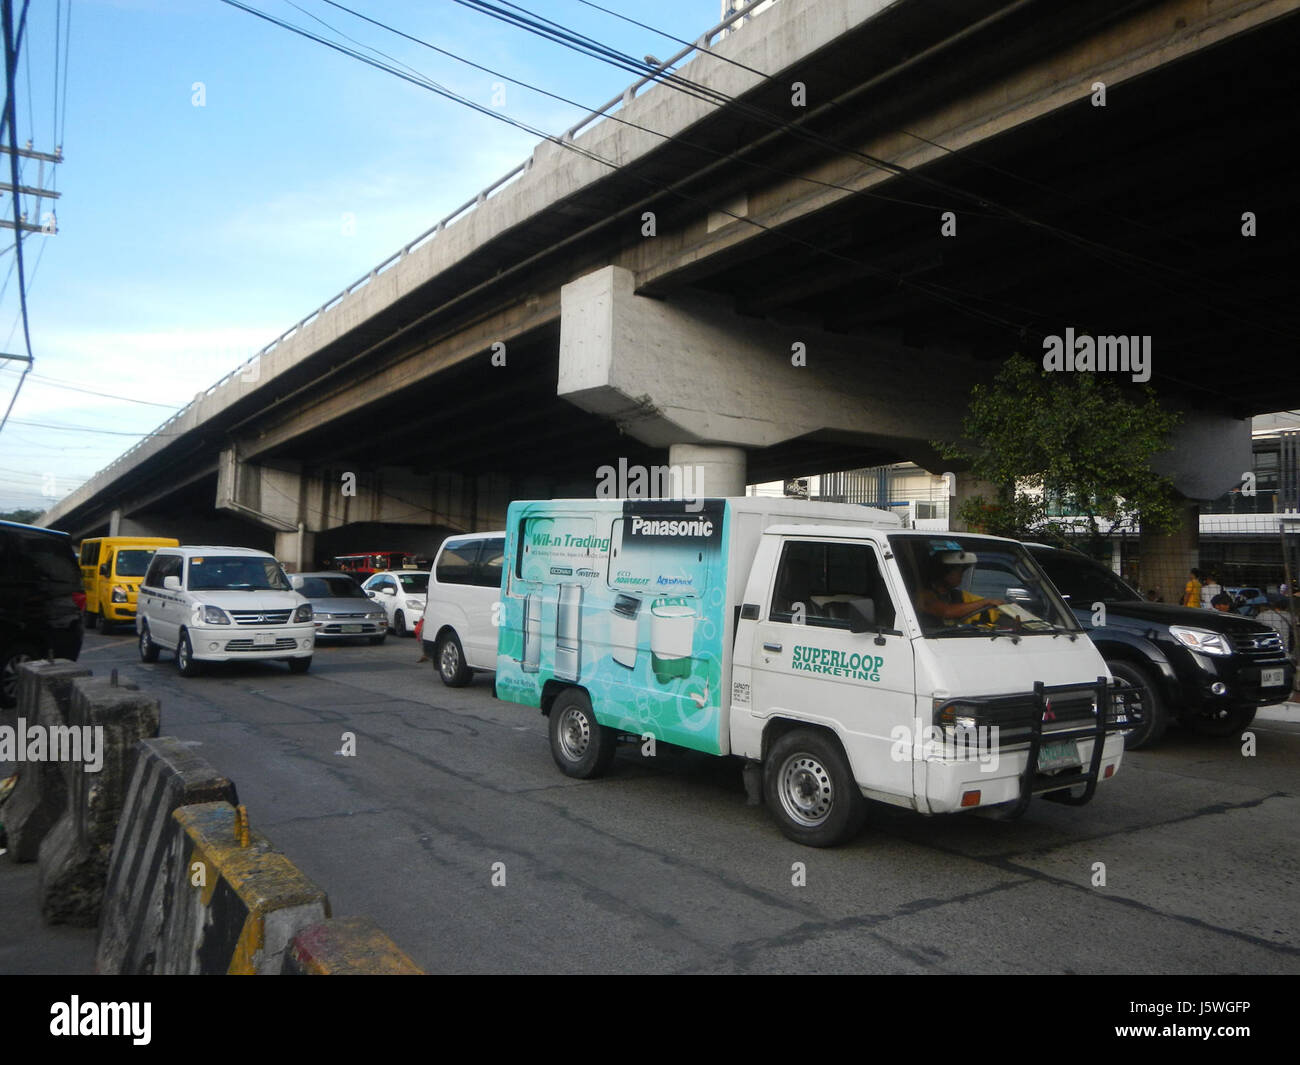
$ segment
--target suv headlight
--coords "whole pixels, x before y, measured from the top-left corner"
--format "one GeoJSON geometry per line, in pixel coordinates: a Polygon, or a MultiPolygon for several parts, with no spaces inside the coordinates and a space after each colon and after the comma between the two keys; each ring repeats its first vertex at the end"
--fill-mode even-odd
{"type": "Polygon", "coordinates": [[[112,603],[126,603],[128,599],[127,589],[123,586],[119,585],[115,585],[112,590],[111,599],[112,603]]]}
{"type": "Polygon", "coordinates": [[[367,620],[378,621],[386,621],[386,614],[381,611],[374,613],[369,613],[365,615],[367,620]]]}
{"type": "Polygon", "coordinates": [[[1170,635],[1179,643],[1191,649],[1212,655],[1221,656],[1231,655],[1233,650],[1225,635],[1207,630],[1180,626],[1170,626],[1170,635]]]}
{"type": "Polygon", "coordinates": [[[202,620],[204,625],[227,625],[231,624],[231,620],[224,610],[214,605],[205,605],[203,609],[202,620]]]}
{"type": "Polygon", "coordinates": [[[310,603],[306,603],[299,606],[295,611],[292,619],[293,623],[307,622],[313,620],[313,609],[310,603]]]}

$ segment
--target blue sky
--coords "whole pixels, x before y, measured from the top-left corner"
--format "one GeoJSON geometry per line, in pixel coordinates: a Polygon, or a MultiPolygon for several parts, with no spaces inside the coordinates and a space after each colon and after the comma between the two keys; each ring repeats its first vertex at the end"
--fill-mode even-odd
{"type": "MultiPolygon", "coordinates": [[[[57,236],[30,235],[24,242],[34,368],[0,437],[0,508],[43,507],[81,483],[192,398],[269,341],[529,155],[536,138],[214,0],[72,0],[64,160],[57,168],[57,236]],[[153,406],[94,397],[56,386],[45,379],[165,405],[153,406]],[[98,433],[40,428],[30,422],[94,428],[98,433]]],[[[455,53],[595,108],[619,93],[634,77],[446,0],[348,0],[346,5],[455,53]]],[[[243,0],[247,4],[332,37],[311,15],[489,107],[496,79],[366,25],[318,0],[243,0]]],[[[56,7],[55,0],[33,0],[17,78],[18,139],[52,151],[56,7]]],[[[680,46],[571,0],[518,0],[522,6],[634,55],[667,58],[680,46]]],[[[600,0],[601,4],[688,40],[719,22],[720,0],[600,0]]],[[[586,113],[507,84],[502,112],[550,132],[560,132],[586,113]]],[[[11,277],[0,300],[0,351],[23,351],[16,279],[11,277]]],[[[11,362],[0,373],[0,402],[7,406],[19,373],[11,362]]],[[[21,182],[35,185],[38,164],[26,160],[21,182]]],[[[13,248],[0,257],[0,275],[12,270],[13,248]]],[[[6,218],[13,208],[7,193],[0,200],[6,218]]]]}

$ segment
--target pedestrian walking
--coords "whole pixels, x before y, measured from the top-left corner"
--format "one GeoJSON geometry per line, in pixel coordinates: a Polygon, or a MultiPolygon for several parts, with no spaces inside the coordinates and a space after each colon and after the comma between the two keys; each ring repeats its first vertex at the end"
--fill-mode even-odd
{"type": "Polygon", "coordinates": [[[1285,598],[1280,595],[1269,596],[1268,605],[1260,611],[1256,619],[1274,629],[1281,637],[1284,649],[1290,652],[1295,648],[1295,640],[1290,617],[1287,611],[1287,603],[1285,598]]]}
{"type": "Polygon", "coordinates": [[[421,651],[421,655],[417,660],[417,664],[431,661],[424,651],[424,646],[422,638],[422,634],[424,619],[422,615],[420,619],[417,623],[414,632],[414,637],[421,651]]]}
{"type": "Polygon", "coordinates": [[[1202,585],[1200,592],[1200,606],[1205,609],[1214,609],[1213,601],[1216,596],[1224,593],[1217,574],[1210,574],[1202,585]]]}

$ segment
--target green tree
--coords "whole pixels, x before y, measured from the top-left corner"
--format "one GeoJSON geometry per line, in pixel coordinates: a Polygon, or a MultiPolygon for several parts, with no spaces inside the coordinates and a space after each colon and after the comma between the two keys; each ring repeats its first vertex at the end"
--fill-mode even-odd
{"type": "Polygon", "coordinates": [[[1068,533],[1085,534],[1096,552],[1105,538],[1102,521],[1121,532],[1136,531],[1140,523],[1155,531],[1174,531],[1181,521],[1171,480],[1151,470],[1151,456],[1170,448],[1166,439],[1181,417],[1162,408],[1150,387],[1128,389],[1108,377],[1093,373],[1048,373],[1018,352],[1005,363],[990,385],[975,386],[963,425],[963,442],[933,444],[946,459],[967,464],[972,476],[996,486],[995,498],[976,496],[963,502],[958,515],[968,526],[999,535],[1064,542],[1068,533]],[[1078,516],[1083,526],[1068,526],[1059,515],[1078,516]]]}
{"type": "Polygon", "coordinates": [[[43,511],[28,509],[17,509],[12,511],[0,513],[0,520],[10,521],[23,524],[31,524],[43,511]]]}

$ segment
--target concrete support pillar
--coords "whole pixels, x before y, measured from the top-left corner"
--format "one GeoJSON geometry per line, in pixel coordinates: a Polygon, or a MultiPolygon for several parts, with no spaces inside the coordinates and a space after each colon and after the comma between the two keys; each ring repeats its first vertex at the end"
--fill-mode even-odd
{"type": "Polygon", "coordinates": [[[120,529],[122,518],[121,510],[116,508],[111,511],[109,525],[109,530],[108,534],[111,538],[120,535],[120,529]]]}
{"type": "Polygon", "coordinates": [[[275,544],[274,555],[280,560],[287,572],[304,572],[316,569],[316,562],[314,554],[315,544],[315,534],[310,532],[281,532],[277,531],[275,535],[275,544]]]}
{"type": "Polygon", "coordinates": [[[1143,528],[1139,540],[1139,578],[1143,592],[1154,588],[1165,603],[1181,603],[1190,569],[1199,565],[1199,508],[1194,500],[1182,499],[1182,525],[1173,533],[1159,533],[1143,528]]]}
{"type": "Polygon", "coordinates": [[[747,463],[745,451],[741,448],[698,444],[674,444],[669,447],[669,463],[673,481],[673,496],[678,497],[732,497],[745,495],[747,463]]]}

